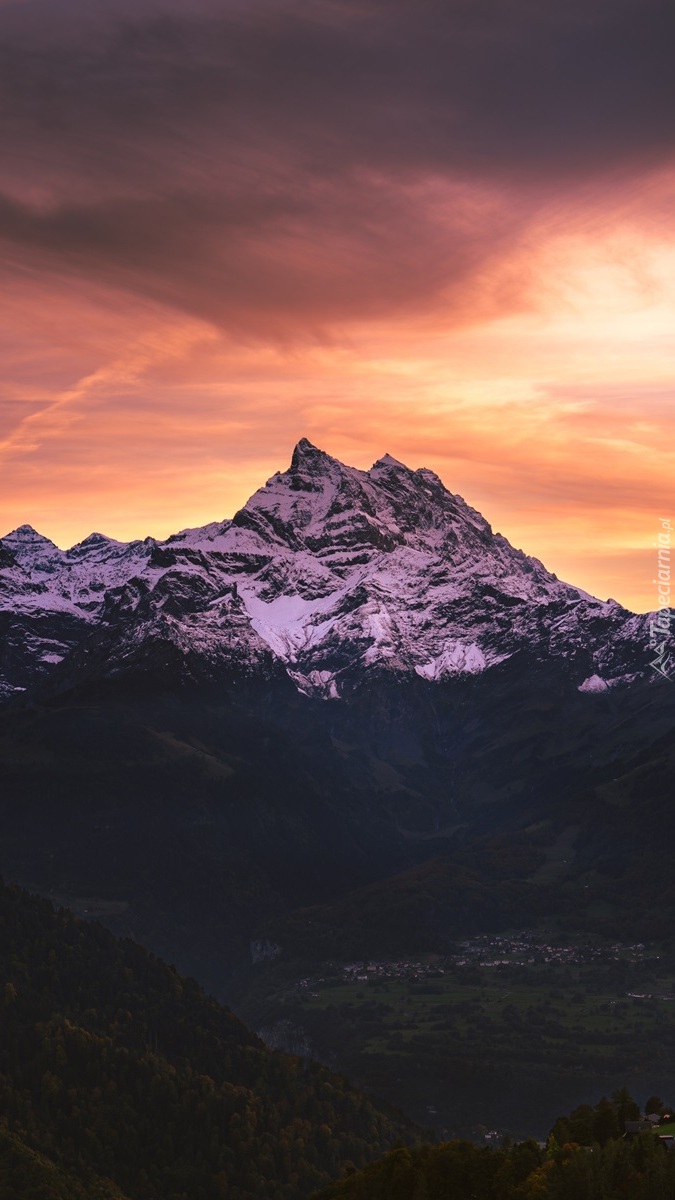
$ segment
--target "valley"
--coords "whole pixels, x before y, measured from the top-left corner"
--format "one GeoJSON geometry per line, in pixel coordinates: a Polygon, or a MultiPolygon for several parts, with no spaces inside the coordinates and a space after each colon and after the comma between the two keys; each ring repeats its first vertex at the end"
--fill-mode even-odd
{"type": "Polygon", "coordinates": [[[578,940],[536,931],[515,931],[511,934],[471,938],[447,956],[429,955],[417,961],[365,961],[357,964],[321,963],[311,975],[297,978],[303,964],[258,964],[240,978],[236,1003],[245,1020],[273,1044],[285,1048],[301,1035],[307,1047],[323,1061],[410,1113],[420,1125],[431,1126],[440,1138],[467,1137],[479,1143],[505,1137],[542,1139],[560,1111],[626,1085],[637,1096],[674,1089],[668,1061],[675,1043],[675,943],[627,945],[585,937],[578,940]]]}

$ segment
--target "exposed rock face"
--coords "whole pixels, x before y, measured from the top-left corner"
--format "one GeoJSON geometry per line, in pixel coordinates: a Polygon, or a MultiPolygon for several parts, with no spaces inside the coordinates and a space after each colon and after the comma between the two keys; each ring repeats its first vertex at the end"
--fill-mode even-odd
{"type": "Polygon", "coordinates": [[[273,961],[281,955],[282,951],[282,947],[276,943],[266,939],[252,940],[250,944],[251,961],[253,965],[265,961],[273,961]]]}
{"type": "Polygon", "coordinates": [[[289,469],[272,477],[232,519],[175,534],[163,543],[150,539],[124,544],[95,533],[67,552],[24,525],[0,541],[0,697],[7,699],[53,673],[71,683],[82,675],[114,676],[125,672],[162,670],[175,677],[216,680],[223,671],[286,671],[299,690],[335,699],[372,668],[433,680],[479,673],[520,652],[562,662],[581,688],[596,691],[649,673],[649,617],[631,614],[613,601],[602,602],[557,579],[537,560],[516,549],[428,469],[412,471],[386,454],[367,472],[347,467],[302,439],[295,449],[289,469]]]}

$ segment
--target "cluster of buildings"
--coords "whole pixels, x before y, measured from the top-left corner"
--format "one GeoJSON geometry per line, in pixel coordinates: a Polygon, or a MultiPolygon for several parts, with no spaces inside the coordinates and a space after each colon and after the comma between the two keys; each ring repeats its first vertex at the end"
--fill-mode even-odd
{"type": "Polygon", "coordinates": [[[540,930],[532,931],[523,930],[513,934],[481,935],[461,942],[455,955],[449,957],[448,961],[455,967],[478,965],[486,967],[551,964],[575,965],[616,961],[641,961],[651,956],[643,943],[628,944],[618,943],[607,945],[582,943],[578,945],[560,944],[540,930]]]}
{"type": "MultiPolygon", "coordinates": [[[[318,998],[317,988],[337,982],[365,984],[380,981],[397,981],[416,982],[440,978],[449,973],[469,967],[493,968],[521,966],[526,967],[550,964],[565,965],[595,965],[620,961],[633,962],[658,959],[643,943],[624,944],[619,942],[604,944],[585,942],[577,944],[559,944],[549,932],[538,930],[523,930],[508,934],[478,935],[458,943],[454,952],[444,956],[432,955],[425,961],[409,959],[383,960],[364,960],[330,965],[328,971],[330,978],[301,979],[296,988],[307,997],[318,998]]],[[[672,1000],[672,995],[629,992],[626,996],[636,999],[672,1000]]]]}
{"type": "Polygon", "coordinates": [[[416,961],[396,960],[398,961],[380,961],[358,962],[345,964],[341,967],[342,977],[346,982],[367,982],[381,979],[415,981],[444,975],[444,968],[436,963],[427,963],[416,961]]]}
{"type": "Polygon", "coordinates": [[[630,991],[626,993],[626,997],[633,999],[648,1000],[671,1001],[675,999],[675,995],[668,993],[654,993],[630,991]]]}
{"type": "MultiPolygon", "coordinates": [[[[643,943],[629,943],[562,945],[541,931],[522,930],[512,934],[478,935],[459,943],[455,953],[442,956],[430,956],[430,961],[406,960],[381,960],[357,961],[338,965],[335,970],[344,982],[368,983],[377,980],[394,980],[417,981],[442,976],[449,970],[471,966],[491,967],[551,964],[576,965],[617,961],[640,961],[653,957],[643,943]]],[[[300,985],[304,990],[325,980],[303,980],[300,985]]]]}

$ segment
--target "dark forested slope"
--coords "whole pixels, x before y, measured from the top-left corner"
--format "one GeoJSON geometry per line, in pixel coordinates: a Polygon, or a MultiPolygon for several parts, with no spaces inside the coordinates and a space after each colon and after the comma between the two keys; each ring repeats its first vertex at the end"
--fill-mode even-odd
{"type": "Polygon", "coordinates": [[[3,1197],[23,1197],[117,1200],[244,1200],[249,1197],[279,1199],[303,1196],[338,1174],[345,1161],[361,1165],[413,1130],[404,1119],[373,1104],[351,1089],[346,1081],[313,1063],[270,1052],[231,1013],[206,996],[193,980],[183,978],[133,943],[117,940],[100,926],[83,922],[18,889],[0,887],[0,1115],[3,1197]]]}

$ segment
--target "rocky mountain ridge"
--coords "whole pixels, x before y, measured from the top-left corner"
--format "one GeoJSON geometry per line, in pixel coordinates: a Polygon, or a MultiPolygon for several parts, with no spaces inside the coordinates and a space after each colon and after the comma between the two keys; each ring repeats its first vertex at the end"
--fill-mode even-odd
{"type": "Polygon", "coordinates": [[[649,674],[649,615],[633,615],[611,600],[602,602],[565,583],[492,530],[488,522],[427,469],[411,470],[387,454],[368,471],[349,468],[303,439],[296,445],[289,470],[275,475],[230,519],[175,534],[163,542],[150,538],[125,544],[96,532],[66,552],[28,526],[21,526],[0,541],[0,699],[12,699],[51,676],[72,682],[93,672],[104,678],[163,666],[183,679],[215,680],[226,671],[285,671],[300,691],[332,699],[344,694],[365,671],[381,670],[433,681],[480,673],[521,652],[561,663],[582,690],[601,690],[649,674]]]}

